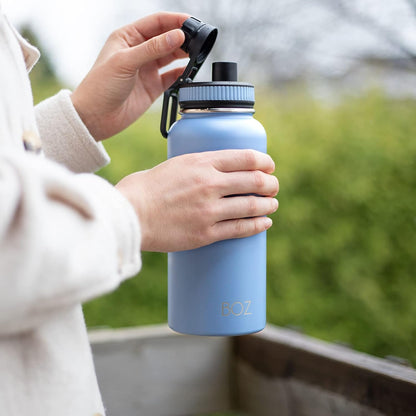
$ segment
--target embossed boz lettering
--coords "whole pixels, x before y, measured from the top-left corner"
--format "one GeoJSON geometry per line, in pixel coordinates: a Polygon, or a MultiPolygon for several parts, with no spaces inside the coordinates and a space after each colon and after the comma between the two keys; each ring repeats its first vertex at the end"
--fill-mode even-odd
{"type": "Polygon", "coordinates": [[[250,312],[251,300],[241,302],[237,301],[231,304],[228,302],[223,302],[221,308],[221,315],[225,317],[228,316],[245,316],[253,314],[250,312]]]}

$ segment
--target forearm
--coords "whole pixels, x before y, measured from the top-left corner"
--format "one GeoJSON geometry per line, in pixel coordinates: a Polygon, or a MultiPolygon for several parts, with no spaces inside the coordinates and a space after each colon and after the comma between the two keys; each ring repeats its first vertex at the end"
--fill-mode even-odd
{"type": "Polygon", "coordinates": [[[129,203],[109,184],[102,179],[91,174],[75,175],[51,162],[26,154],[0,156],[0,267],[0,334],[18,332],[39,325],[55,312],[70,305],[85,301],[115,288],[124,279],[137,273],[140,267],[140,233],[137,218],[129,203]]]}
{"type": "Polygon", "coordinates": [[[42,102],[35,107],[35,111],[36,119],[42,141],[42,146],[46,157],[64,165],[74,172],[78,173],[85,172],[94,172],[103,166],[109,163],[110,159],[102,144],[95,141],[94,137],[90,133],[77,113],[72,103],[70,90],[62,90],[56,95],[42,102]]]}

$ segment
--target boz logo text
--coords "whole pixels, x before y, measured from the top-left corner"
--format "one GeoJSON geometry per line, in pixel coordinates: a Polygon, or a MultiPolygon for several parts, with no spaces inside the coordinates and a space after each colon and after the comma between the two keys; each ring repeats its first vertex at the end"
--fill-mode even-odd
{"type": "Polygon", "coordinates": [[[222,303],[222,311],[221,315],[224,316],[245,316],[253,314],[250,312],[251,300],[241,302],[237,301],[233,303],[225,302],[222,303]]]}

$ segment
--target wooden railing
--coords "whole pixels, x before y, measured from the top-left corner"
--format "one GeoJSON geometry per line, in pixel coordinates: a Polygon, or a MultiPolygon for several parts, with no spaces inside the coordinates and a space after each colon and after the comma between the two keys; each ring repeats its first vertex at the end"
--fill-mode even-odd
{"type": "Polygon", "coordinates": [[[238,414],[266,416],[272,415],[281,416],[416,416],[416,371],[411,368],[308,337],[293,331],[268,325],[265,330],[255,335],[236,337],[202,337],[178,335],[163,325],[159,326],[111,330],[98,330],[89,332],[98,378],[108,416],[162,416],[207,415],[220,411],[238,411],[238,414]]]}

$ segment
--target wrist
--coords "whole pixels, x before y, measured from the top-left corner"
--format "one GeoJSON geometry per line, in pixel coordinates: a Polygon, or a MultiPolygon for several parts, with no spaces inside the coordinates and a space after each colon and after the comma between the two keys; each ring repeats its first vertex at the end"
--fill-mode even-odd
{"type": "Polygon", "coordinates": [[[148,200],[151,198],[151,192],[149,192],[145,189],[142,178],[146,173],[146,171],[140,171],[127,176],[114,186],[128,201],[129,201],[133,208],[139,221],[141,230],[141,250],[146,251],[150,251],[152,248],[152,234],[149,228],[150,220],[148,206],[152,202],[148,200]]]}
{"type": "Polygon", "coordinates": [[[71,94],[70,98],[75,109],[84,125],[97,143],[105,138],[102,134],[99,127],[100,125],[96,115],[92,112],[88,110],[88,106],[84,104],[84,100],[81,93],[77,89],[71,94]]]}

